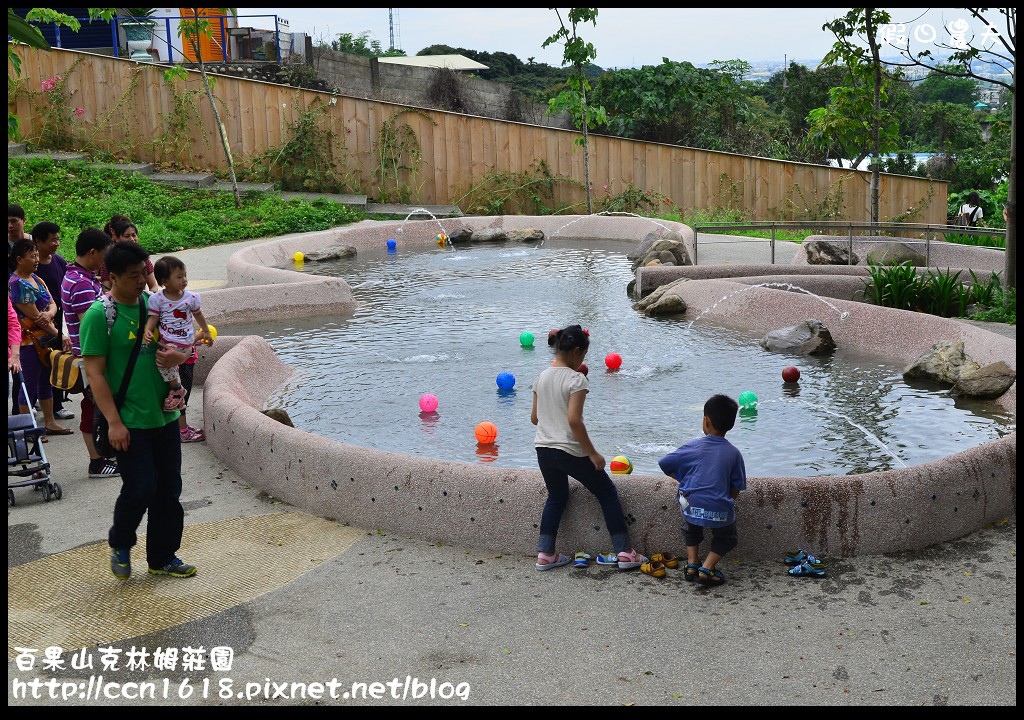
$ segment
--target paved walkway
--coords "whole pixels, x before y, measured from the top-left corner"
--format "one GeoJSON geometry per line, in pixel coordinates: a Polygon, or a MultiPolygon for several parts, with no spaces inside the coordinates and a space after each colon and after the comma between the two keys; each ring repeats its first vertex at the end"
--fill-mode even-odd
{"type": "MultiPolygon", "coordinates": [[[[855,705],[1016,705],[1016,516],[960,540],[916,552],[829,560],[827,579],[791,578],[782,562],[723,563],[729,584],[710,590],[691,585],[675,570],[665,579],[600,567],[535,572],[532,557],[499,555],[382,534],[374,528],[349,528],[298,512],[257,490],[218,461],[204,443],[183,445],[185,536],[181,555],[201,568],[193,580],[155,579],[136,571],[129,583],[119,583],[107,572],[105,539],[119,482],[86,478],[84,448],[79,436],[53,437],[45,448],[65,497],[45,504],[32,490],[20,489],[8,519],[9,705],[453,705],[855,705]],[[100,647],[133,648],[153,650],[230,647],[235,655],[229,671],[193,668],[102,669],[100,647]],[[93,656],[93,670],[19,670],[14,647],[59,647],[93,656]],[[78,683],[67,700],[21,696],[22,682],[49,678],[78,683]],[[297,696],[335,678],[338,699],[297,696]],[[154,681],[154,697],[130,701],[130,684],[141,681],[154,681]],[[93,695],[101,674],[108,695],[93,695]],[[352,683],[392,683],[375,688],[352,683]]],[[[248,243],[182,252],[194,287],[219,287],[227,255],[248,243]]],[[[202,388],[196,388],[189,413],[192,424],[202,423],[202,388]]]]}

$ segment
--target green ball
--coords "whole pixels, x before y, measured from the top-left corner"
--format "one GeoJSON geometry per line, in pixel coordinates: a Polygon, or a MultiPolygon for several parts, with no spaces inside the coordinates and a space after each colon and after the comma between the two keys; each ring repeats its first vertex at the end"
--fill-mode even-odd
{"type": "Polygon", "coordinates": [[[520,342],[523,347],[532,347],[535,339],[532,333],[528,331],[523,331],[519,338],[520,342]]]}
{"type": "Polygon", "coordinates": [[[758,402],[758,398],[754,392],[747,390],[749,391],[744,391],[739,395],[738,402],[741,409],[749,409],[756,408],[758,402]]]}

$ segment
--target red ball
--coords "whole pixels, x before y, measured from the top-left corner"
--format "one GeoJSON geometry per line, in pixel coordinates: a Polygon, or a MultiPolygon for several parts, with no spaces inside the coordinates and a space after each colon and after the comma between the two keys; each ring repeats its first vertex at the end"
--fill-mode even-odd
{"type": "Polygon", "coordinates": [[[612,370],[616,370],[620,368],[622,363],[622,357],[617,353],[612,352],[607,354],[605,358],[605,363],[608,369],[612,370]]]}
{"type": "Polygon", "coordinates": [[[585,362],[581,362],[577,370],[580,373],[587,376],[589,372],[589,368],[585,362]]]}
{"type": "Polygon", "coordinates": [[[798,381],[800,377],[800,372],[798,368],[794,366],[787,366],[782,371],[782,377],[785,383],[794,383],[798,381]]]}

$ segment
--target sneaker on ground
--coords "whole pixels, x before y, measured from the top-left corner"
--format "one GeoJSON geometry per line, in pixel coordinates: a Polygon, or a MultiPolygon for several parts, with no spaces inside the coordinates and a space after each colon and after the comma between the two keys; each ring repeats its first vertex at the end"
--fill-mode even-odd
{"type": "Polygon", "coordinates": [[[110,563],[112,573],[119,579],[127,579],[131,576],[130,549],[126,549],[112,548],[110,563]]]}
{"type": "Polygon", "coordinates": [[[201,429],[188,426],[185,428],[180,430],[180,439],[182,443],[200,442],[205,441],[205,432],[201,429]]]}
{"type": "Polygon", "coordinates": [[[75,418],[75,413],[65,408],[62,408],[54,412],[55,418],[67,420],[75,418]]]}
{"type": "Polygon", "coordinates": [[[196,567],[185,563],[175,555],[170,562],[164,566],[159,568],[149,567],[149,573],[155,575],[166,575],[183,578],[193,576],[196,572],[196,567]]]}
{"type": "Polygon", "coordinates": [[[90,461],[88,476],[90,478],[102,478],[115,477],[119,476],[119,469],[115,460],[101,457],[90,461]]]}

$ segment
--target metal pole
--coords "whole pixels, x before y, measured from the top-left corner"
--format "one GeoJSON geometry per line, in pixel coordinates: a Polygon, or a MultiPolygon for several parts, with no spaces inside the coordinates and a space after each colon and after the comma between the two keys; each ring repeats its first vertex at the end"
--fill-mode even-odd
{"type": "Polygon", "coordinates": [[[118,29],[117,20],[113,18],[111,20],[112,40],[112,44],[115,58],[119,58],[119,50],[118,29]]]}
{"type": "Polygon", "coordinates": [[[926,267],[931,267],[930,258],[930,245],[932,234],[930,229],[925,232],[926,246],[926,267]]]}
{"type": "Polygon", "coordinates": [[[776,232],[776,226],[773,224],[771,228],[770,255],[770,264],[774,265],[775,263],[776,232]]]}
{"type": "Polygon", "coordinates": [[[693,264],[695,267],[698,263],[697,256],[698,234],[696,227],[694,229],[694,243],[693,264]]]}
{"type": "Polygon", "coordinates": [[[848,265],[853,265],[853,254],[854,256],[853,247],[853,232],[852,223],[848,225],[848,250],[849,254],[848,259],[848,265]]]}

